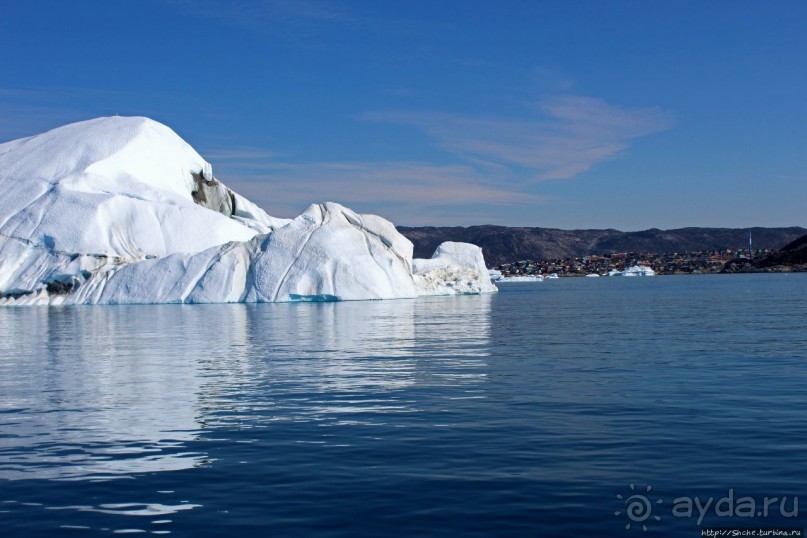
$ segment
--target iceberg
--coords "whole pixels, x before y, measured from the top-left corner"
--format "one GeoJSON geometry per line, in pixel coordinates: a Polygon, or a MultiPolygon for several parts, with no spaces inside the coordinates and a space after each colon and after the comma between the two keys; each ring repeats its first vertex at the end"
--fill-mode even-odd
{"type": "Polygon", "coordinates": [[[654,270],[649,266],[640,264],[629,267],[623,271],[612,270],[608,272],[607,276],[633,277],[638,276],[655,276],[656,274],[654,270]]]}
{"type": "Polygon", "coordinates": [[[321,301],[411,298],[423,295],[477,294],[497,291],[488,276],[481,249],[475,245],[448,242],[439,246],[430,260],[413,259],[413,246],[389,221],[374,215],[362,215],[334,202],[313,204],[295,219],[277,219],[215,178],[210,164],[170,128],[145,117],[113,117],[73,123],[36,136],[0,144],[0,305],[199,303],[321,301]]]}
{"type": "Polygon", "coordinates": [[[435,251],[431,259],[417,259],[413,260],[414,279],[420,295],[440,295],[485,293],[497,291],[496,287],[491,282],[484,260],[481,248],[472,244],[448,241],[439,245],[435,251]]]}

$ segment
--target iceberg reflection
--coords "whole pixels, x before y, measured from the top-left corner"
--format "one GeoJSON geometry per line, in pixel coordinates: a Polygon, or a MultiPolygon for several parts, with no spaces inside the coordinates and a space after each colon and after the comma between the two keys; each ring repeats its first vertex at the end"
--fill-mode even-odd
{"type": "Polygon", "coordinates": [[[240,432],[271,427],[272,423],[318,421],[334,425],[366,422],[420,410],[413,392],[424,387],[444,386],[454,388],[447,397],[479,397],[477,386],[485,380],[490,338],[490,295],[410,300],[306,304],[214,305],[0,310],[0,367],[4,373],[0,381],[0,479],[108,479],[161,471],[173,471],[211,464],[210,443],[226,441],[240,432]]]}
{"type": "Polygon", "coordinates": [[[317,422],[321,425],[383,423],[396,414],[422,412],[416,390],[450,386],[446,398],[468,397],[486,377],[486,359],[489,354],[491,295],[389,301],[293,304],[242,305],[246,315],[245,331],[240,333],[237,348],[227,357],[210,355],[203,359],[204,378],[199,398],[205,425],[218,431],[226,428],[253,429],[268,428],[279,422],[317,422]]]}
{"type": "Polygon", "coordinates": [[[0,343],[0,368],[7,373],[0,382],[0,391],[4,396],[0,404],[0,478],[11,479],[41,478],[60,479],[109,478],[135,473],[183,469],[205,463],[205,455],[189,451],[186,444],[195,439],[200,429],[196,402],[200,383],[198,362],[191,359],[195,354],[174,337],[192,330],[191,318],[180,314],[178,308],[106,309],[67,308],[63,309],[37,309],[6,310],[0,314],[0,333],[15,336],[0,343]]]}

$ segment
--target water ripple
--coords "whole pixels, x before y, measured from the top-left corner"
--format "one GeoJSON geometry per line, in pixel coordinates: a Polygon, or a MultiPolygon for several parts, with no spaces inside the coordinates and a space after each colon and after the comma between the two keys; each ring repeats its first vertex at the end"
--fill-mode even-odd
{"type": "MultiPolygon", "coordinates": [[[[632,481],[652,483],[664,498],[724,492],[729,486],[760,495],[803,494],[807,424],[800,407],[805,398],[807,278],[791,276],[564,280],[545,285],[513,285],[494,296],[331,304],[171,306],[0,310],[0,407],[0,514],[13,535],[50,535],[61,529],[103,534],[118,533],[369,536],[397,534],[442,536],[619,535],[625,531],[609,502],[632,481]]],[[[669,535],[696,534],[692,522],[666,520],[669,535]]]]}

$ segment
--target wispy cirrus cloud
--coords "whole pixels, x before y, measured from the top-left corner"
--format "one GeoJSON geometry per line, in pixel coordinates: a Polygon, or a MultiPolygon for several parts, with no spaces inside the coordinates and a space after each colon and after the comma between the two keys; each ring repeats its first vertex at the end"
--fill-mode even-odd
{"type": "MultiPolygon", "coordinates": [[[[209,139],[205,144],[211,151],[200,148],[202,156],[212,163],[217,177],[277,216],[295,216],[311,202],[332,200],[342,202],[360,211],[382,213],[398,223],[423,224],[464,224],[501,221],[503,214],[531,215],[550,198],[536,194],[536,182],[573,178],[606,161],[626,154],[635,139],[670,128],[672,116],[657,108],[624,108],[596,98],[562,95],[527,104],[521,117],[491,116],[421,111],[387,111],[367,113],[359,117],[364,121],[415,127],[445,153],[433,161],[401,159],[380,162],[356,160],[347,155],[344,161],[300,161],[299,150],[288,153],[251,145],[231,146],[224,140],[212,147],[209,139]]],[[[30,134],[86,117],[80,107],[66,107],[57,96],[76,95],[75,102],[81,104],[93,91],[0,88],[0,141],[30,134]]],[[[113,101],[126,102],[125,95],[113,101]]]]}
{"type": "Polygon", "coordinates": [[[671,115],[657,108],[623,108],[595,98],[566,95],[528,104],[523,117],[480,117],[439,112],[416,112],[393,111],[365,113],[360,118],[365,121],[411,126],[419,129],[447,154],[445,161],[455,161],[450,164],[402,160],[379,162],[354,161],[332,162],[291,162],[282,155],[256,148],[236,148],[206,154],[223,181],[280,215],[294,215],[312,201],[333,200],[383,213],[400,222],[412,221],[412,214],[433,223],[457,223],[457,215],[473,215],[477,222],[498,220],[507,207],[523,212],[547,201],[548,197],[535,194],[532,185],[541,181],[572,178],[603,162],[625,154],[634,139],[667,129],[672,125],[671,115]]]}
{"type": "MultiPolygon", "coordinates": [[[[412,222],[413,215],[417,215],[421,222],[440,223],[457,222],[456,209],[465,207],[464,216],[472,214],[482,218],[490,208],[499,208],[510,205],[542,202],[545,198],[508,189],[488,176],[467,165],[436,165],[419,162],[334,162],[288,163],[264,160],[259,171],[251,167],[243,168],[241,164],[230,166],[223,162],[219,165],[216,160],[204,155],[213,163],[217,176],[235,190],[250,198],[273,214],[280,216],[294,216],[312,202],[337,201],[360,211],[374,211],[382,207],[384,215],[398,222],[412,222]]],[[[492,210],[487,218],[495,218],[492,210]]]]}
{"type": "Polygon", "coordinates": [[[520,177],[529,182],[571,178],[590,169],[597,164],[622,155],[630,146],[631,140],[670,128],[673,122],[670,114],[657,108],[628,108],[612,105],[598,98],[566,95],[542,100],[527,107],[524,117],[483,117],[435,112],[410,112],[394,111],[365,113],[360,118],[369,121],[412,126],[421,130],[441,148],[474,165],[484,167],[504,167],[510,170],[511,180],[520,177]]]}

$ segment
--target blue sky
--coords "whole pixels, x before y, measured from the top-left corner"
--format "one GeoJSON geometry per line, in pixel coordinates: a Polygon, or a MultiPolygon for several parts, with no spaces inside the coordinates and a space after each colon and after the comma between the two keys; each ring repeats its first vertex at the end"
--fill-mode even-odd
{"type": "Polygon", "coordinates": [[[277,216],[295,216],[311,202],[336,200],[358,211],[380,214],[401,225],[466,225],[477,224],[633,230],[693,226],[807,226],[807,2],[799,1],[442,1],[371,1],[255,0],[237,2],[173,0],[51,2],[0,0],[0,142],[30,135],[70,122],[105,115],[145,115],[169,125],[211,162],[217,177],[277,216]]]}

